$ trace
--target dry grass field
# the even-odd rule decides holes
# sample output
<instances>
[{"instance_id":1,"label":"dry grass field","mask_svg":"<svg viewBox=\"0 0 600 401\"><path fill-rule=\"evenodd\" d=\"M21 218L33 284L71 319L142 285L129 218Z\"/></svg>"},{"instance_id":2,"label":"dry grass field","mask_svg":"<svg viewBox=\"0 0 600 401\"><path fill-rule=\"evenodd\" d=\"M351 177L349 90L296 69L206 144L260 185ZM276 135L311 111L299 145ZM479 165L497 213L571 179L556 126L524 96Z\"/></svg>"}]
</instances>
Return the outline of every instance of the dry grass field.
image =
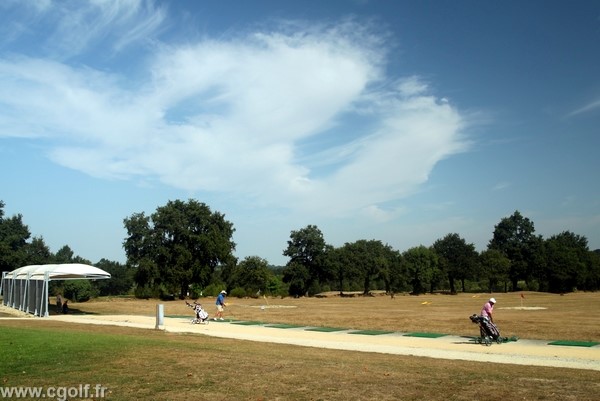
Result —
<instances>
[{"instance_id":1,"label":"dry grass field","mask_svg":"<svg viewBox=\"0 0 600 401\"><path fill-rule=\"evenodd\" d=\"M521 338L547 340L600 341L600 293L576 293L563 295L525 292L523 300L519 293L436 295L411 296L407 295L397 295L393 298L384 295L343 297L331 293L325 298L307 298L227 299L226 317L233 319L323 327L336 327L352 329L385 330L404 332L427 332L457 335L474 335L478 333L476 326L467 318L474 313L479 313L483 304L491 295L497 299L494 318L503 336L517 336ZM184 301L166 301L113 298L103 298L71 306L74 310L86 313L154 315L157 302L165 305L165 315L192 315L191 309L187 308ZM202 298L198 300L211 315L215 313L214 298Z\"/></svg>"},{"instance_id":2,"label":"dry grass field","mask_svg":"<svg viewBox=\"0 0 600 401\"><path fill-rule=\"evenodd\" d=\"M311 348L279 344L270 344L114 326L93 326L40 319L0 320L0 341L9 348L1 348L0 352L12 351L18 357L16 362L0 357L0 378L4 386L27 385L48 386L102 383L110 389L104 400L261 400L461 400L505 401L510 400L597 400L600 393L600 371L485 363ZM477 329L467 317L479 311L489 294L431 295L413 297L408 295L340 298L228 299L226 318L316 326L476 335ZM492 294L498 301L495 317L504 334L533 339L600 341L600 294L583 293L560 295L525 293L522 310L520 294ZM154 315L157 302L165 304L165 314L191 316L191 310L181 301L142 300L107 298L71 305L75 313ZM214 313L214 297L200 300L210 313ZM37 348L26 345L33 341L39 341Z\"/></svg>"}]
</instances>

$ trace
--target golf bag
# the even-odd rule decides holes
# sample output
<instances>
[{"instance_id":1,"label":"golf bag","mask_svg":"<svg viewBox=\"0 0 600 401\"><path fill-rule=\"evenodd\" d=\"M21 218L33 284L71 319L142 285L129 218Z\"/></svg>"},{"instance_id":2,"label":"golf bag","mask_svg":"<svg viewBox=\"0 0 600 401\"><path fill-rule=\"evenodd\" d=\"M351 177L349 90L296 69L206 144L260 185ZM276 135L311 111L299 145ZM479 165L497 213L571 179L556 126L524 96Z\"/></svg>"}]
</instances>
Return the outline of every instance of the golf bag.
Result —
<instances>
[{"instance_id":1,"label":"golf bag","mask_svg":"<svg viewBox=\"0 0 600 401\"><path fill-rule=\"evenodd\" d=\"M186 305L194 310L195 314L195 318L191 320L192 325L193 324L208 324L209 320L208 319L209 316L207 312L203 309L201 305L195 302L192 304L186 302Z\"/></svg>"},{"instance_id":2,"label":"golf bag","mask_svg":"<svg viewBox=\"0 0 600 401\"><path fill-rule=\"evenodd\" d=\"M470 318L471 322L478 324L480 329L480 337L476 339L478 343L483 343L490 346L493 341L499 343L503 342L503 338L500 335L499 329L497 327L494 323L490 321L488 317L480 316L473 314Z\"/></svg>"}]
</instances>

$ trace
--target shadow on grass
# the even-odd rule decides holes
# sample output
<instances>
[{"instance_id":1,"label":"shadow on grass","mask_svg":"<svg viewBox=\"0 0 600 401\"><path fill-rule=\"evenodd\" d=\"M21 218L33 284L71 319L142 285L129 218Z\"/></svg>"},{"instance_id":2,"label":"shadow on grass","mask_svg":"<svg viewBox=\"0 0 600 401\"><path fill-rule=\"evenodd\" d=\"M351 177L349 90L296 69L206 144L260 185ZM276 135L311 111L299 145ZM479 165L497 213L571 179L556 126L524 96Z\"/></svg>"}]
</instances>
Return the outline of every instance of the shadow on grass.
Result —
<instances>
[{"instance_id":1,"label":"shadow on grass","mask_svg":"<svg viewBox=\"0 0 600 401\"><path fill-rule=\"evenodd\" d=\"M80 310L82 309L74 308L69 308L68 312L66 313L58 313L58 312L54 310L50 310L49 313L50 317L51 316L70 315L101 315L101 313L96 312L84 311Z\"/></svg>"}]
</instances>

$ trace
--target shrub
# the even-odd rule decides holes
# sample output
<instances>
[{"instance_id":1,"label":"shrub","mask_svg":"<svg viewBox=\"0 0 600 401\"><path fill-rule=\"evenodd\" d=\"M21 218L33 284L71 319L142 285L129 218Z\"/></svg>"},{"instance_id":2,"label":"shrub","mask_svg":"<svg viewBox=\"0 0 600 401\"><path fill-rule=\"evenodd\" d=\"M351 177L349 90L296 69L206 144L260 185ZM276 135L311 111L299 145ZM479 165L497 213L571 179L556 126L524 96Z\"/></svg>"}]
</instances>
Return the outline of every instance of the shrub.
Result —
<instances>
[{"instance_id":1,"label":"shrub","mask_svg":"<svg viewBox=\"0 0 600 401\"><path fill-rule=\"evenodd\" d=\"M137 286L134 291L134 294L136 298L141 299L149 299L155 297L155 296L154 292L152 288L148 286Z\"/></svg>"},{"instance_id":2,"label":"shrub","mask_svg":"<svg viewBox=\"0 0 600 401\"><path fill-rule=\"evenodd\" d=\"M189 289L189 297L193 299L197 299L205 295L203 290L201 286L198 284L192 284Z\"/></svg>"},{"instance_id":3,"label":"shrub","mask_svg":"<svg viewBox=\"0 0 600 401\"><path fill-rule=\"evenodd\" d=\"M204 296L217 296L224 288L225 290L225 285L221 283L213 283L204 288L203 293Z\"/></svg>"},{"instance_id":4,"label":"shrub","mask_svg":"<svg viewBox=\"0 0 600 401\"><path fill-rule=\"evenodd\" d=\"M159 297L161 300L170 301L175 299L175 294L163 285L159 285Z\"/></svg>"},{"instance_id":5,"label":"shrub","mask_svg":"<svg viewBox=\"0 0 600 401\"><path fill-rule=\"evenodd\" d=\"M89 280L73 280L65 283L64 288L64 294L65 298L69 299L75 302L85 302L94 297L98 296L98 290L94 287L92 285Z\"/></svg>"},{"instance_id":6,"label":"shrub","mask_svg":"<svg viewBox=\"0 0 600 401\"><path fill-rule=\"evenodd\" d=\"M246 290L245 289L240 287L237 287L233 289L229 295L232 297L243 298L247 296Z\"/></svg>"}]
</instances>

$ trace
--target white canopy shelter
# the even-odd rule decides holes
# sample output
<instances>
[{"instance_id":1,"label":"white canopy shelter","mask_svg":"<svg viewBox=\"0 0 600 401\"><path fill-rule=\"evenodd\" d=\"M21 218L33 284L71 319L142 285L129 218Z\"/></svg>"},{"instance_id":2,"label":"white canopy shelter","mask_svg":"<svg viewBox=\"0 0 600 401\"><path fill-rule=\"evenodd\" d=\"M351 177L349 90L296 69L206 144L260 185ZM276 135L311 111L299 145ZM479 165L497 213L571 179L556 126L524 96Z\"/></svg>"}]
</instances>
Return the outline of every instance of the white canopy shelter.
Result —
<instances>
[{"instance_id":1,"label":"white canopy shelter","mask_svg":"<svg viewBox=\"0 0 600 401\"><path fill-rule=\"evenodd\" d=\"M48 316L48 289L50 281L61 280L75 280L86 279L91 280L112 278L110 274L96 267L90 265L73 263L75 264L57 264L35 265L25 266L9 272L3 272L0 290L3 297L3 304L7 306L39 316Z\"/></svg>"}]
</instances>

